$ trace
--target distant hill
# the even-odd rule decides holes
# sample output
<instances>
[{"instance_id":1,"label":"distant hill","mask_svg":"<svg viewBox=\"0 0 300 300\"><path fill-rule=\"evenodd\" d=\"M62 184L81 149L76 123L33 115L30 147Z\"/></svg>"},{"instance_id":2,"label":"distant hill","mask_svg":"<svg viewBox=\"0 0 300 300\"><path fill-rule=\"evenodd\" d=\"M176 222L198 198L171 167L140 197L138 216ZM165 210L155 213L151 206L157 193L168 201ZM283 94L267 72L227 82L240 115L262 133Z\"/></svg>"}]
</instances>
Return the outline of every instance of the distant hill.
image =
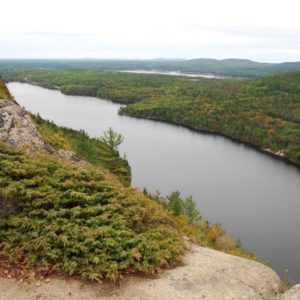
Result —
<instances>
[{"instance_id":1,"label":"distant hill","mask_svg":"<svg viewBox=\"0 0 300 300\"><path fill-rule=\"evenodd\" d=\"M0 60L0 73L6 73L9 71L32 70L42 69L45 70L57 69L64 70L80 70L103 71L132 70L147 70L170 71L177 71L185 73L191 73L200 74L207 73L226 76L237 77L252 77L287 72L300 71L300 62L272 63L260 63L245 59L233 59L235 58L221 60L211 59L193 59L189 60L179 59L168 59L159 58L148 60L137 60L83 59L29 59L25 60L19 59Z\"/></svg>"}]
</instances>

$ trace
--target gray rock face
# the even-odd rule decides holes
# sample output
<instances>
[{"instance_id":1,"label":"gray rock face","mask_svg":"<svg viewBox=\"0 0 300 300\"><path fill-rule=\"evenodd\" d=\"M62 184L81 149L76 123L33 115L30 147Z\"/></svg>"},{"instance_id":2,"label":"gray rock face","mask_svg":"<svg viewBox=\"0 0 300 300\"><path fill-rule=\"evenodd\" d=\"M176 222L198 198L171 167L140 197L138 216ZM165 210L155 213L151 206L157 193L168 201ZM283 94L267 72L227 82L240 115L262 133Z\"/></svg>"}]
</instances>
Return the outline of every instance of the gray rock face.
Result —
<instances>
[{"instance_id":1,"label":"gray rock face","mask_svg":"<svg viewBox=\"0 0 300 300\"><path fill-rule=\"evenodd\" d=\"M41 299L65 299L80 300L85 299L94 300L98 299L105 300L134 300L197 300L201 299L212 300L240 300L267 299L265 300L277 299L280 285L280 280L277 274L271 269L263 264L233 256L217 251L193 245L186 258L185 265L163 272L158 278L147 278L140 276L128 276L124 278L118 286L110 283L96 284L90 284L79 280L54 278L50 283L43 283L37 287L35 283L28 285L18 285L16 281L2 278L0 278L0 289L2 292L2 299L6 299L25 300L34 299L34 296L39 295Z\"/></svg>"},{"instance_id":2,"label":"gray rock face","mask_svg":"<svg viewBox=\"0 0 300 300\"><path fill-rule=\"evenodd\" d=\"M54 155L59 159L66 161L79 163L80 164L87 164L87 162L78 158L74 152L61 149L57 151L52 148L42 137L39 133L36 127L29 116L26 111L22 108L15 102L11 100L0 99L0 140L10 145L15 147L20 150L25 150L31 152L46 153Z\"/></svg>"},{"instance_id":3,"label":"gray rock face","mask_svg":"<svg viewBox=\"0 0 300 300\"><path fill-rule=\"evenodd\" d=\"M128 297L140 295L142 299L190 299L188 300L205 299L223 300L230 299L277 299L279 293L280 283L280 278L272 269L262 264L249 260L230 255L217 251L199 246L193 245L190 252L187 257L186 265L172 270L167 271L158 279L138 284L135 288L135 293L131 293Z\"/></svg>"},{"instance_id":4,"label":"gray rock face","mask_svg":"<svg viewBox=\"0 0 300 300\"><path fill-rule=\"evenodd\" d=\"M5 142L19 149L25 149L29 151L53 153L53 151L50 146L46 143L38 132L35 126L32 122L30 118L27 114L25 110L12 101L0 99L0 140Z\"/></svg>"},{"instance_id":5,"label":"gray rock face","mask_svg":"<svg viewBox=\"0 0 300 300\"><path fill-rule=\"evenodd\" d=\"M298 284L294 286L285 293L280 297L280 300L300 300L300 284Z\"/></svg>"}]
</instances>

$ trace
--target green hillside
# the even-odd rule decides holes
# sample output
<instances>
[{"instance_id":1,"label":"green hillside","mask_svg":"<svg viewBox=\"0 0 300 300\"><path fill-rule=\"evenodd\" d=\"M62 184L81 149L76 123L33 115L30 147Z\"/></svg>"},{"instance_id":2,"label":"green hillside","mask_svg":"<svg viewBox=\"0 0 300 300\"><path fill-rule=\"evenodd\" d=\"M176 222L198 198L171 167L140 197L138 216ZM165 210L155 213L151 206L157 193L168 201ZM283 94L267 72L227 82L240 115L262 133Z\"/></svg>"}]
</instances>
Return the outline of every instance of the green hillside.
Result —
<instances>
[{"instance_id":1,"label":"green hillside","mask_svg":"<svg viewBox=\"0 0 300 300\"><path fill-rule=\"evenodd\" d=\"M121 182L126 186L129 186L131 181L131 169L128 162L125 158L121 158L118 151L114 149L99 139L89 137L83 130L79 131L64 127L60 127L52 122L42 119L38 114L37 116L31 115L32 119L36 125L38 130L42 136L52 147L56 149L71 150L75 152L78 157L87 161L96 166L102 166L118 177Z\"/></svg>"},{"instance_id":2,"label":"green hillside","mask_svg":"<svg viewBox=\"0 0 300 300\"><path fill-rule=\"evenodd\" d=\"M9 259L17 263L27 263L42 266L52 265L69 274L79 274L84 277L94 280L105 278L116 280L122 271L129 270L142 271L148 273L154 272L157 268L178 260L183 253L183 244L173 218L163 207L132 188L127 188L120 184L118 180L103 168L90 166L84 167L79 167L75 164L61 162L50 156L37 156L33 157L0 144L0 207L2 215L0 219L0 257Z\"/></svg>"}]
</instances>

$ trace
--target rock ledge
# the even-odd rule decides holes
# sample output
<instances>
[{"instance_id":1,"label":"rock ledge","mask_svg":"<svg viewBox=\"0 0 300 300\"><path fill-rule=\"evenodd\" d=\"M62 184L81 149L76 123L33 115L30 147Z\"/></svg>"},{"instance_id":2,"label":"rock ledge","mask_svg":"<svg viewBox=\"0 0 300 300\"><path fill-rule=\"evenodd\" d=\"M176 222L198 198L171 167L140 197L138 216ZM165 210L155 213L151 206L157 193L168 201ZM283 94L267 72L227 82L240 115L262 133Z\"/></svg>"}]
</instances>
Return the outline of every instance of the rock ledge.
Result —
<instances>
[{"instance_id":1,"label":"rock ledge","mask_svg":"<svg viewBox=\"0 0 300 300\"><path fill-rule=\"evenodd\" d=\"M150 278L138 276L130 276L123 278L119 287L110 283L103 283L102 285L86 283L80 280L55 278L48 283L43 283L37 287L35 282L28 285L19 285L13 280L0 278L1 300L11 299L18 300L26 300L33 299L38 295L39 299L63 299L80 300L85 299L94 300L98 299L105 300L160 300L164 299L179 300L197 300L201 299L222 300L233 299L240 300L267 299L265 300L278 299L279 295L280 280L277 274L270 268L260 263L237 257L213 250L195 245L192 245L190 250L186 257L185 265L164 272L156 278Z\"/></svg>"}]
</instances>

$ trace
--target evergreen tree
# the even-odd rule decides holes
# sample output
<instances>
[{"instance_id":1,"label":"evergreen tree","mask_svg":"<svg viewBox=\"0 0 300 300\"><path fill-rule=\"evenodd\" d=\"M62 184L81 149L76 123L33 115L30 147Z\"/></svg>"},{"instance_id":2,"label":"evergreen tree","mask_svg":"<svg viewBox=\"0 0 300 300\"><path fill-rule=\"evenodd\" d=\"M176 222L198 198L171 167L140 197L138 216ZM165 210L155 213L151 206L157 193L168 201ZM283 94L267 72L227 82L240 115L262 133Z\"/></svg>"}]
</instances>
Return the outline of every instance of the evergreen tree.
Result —
<instances>
[{"instance_id":1,"label":"evergreen tree","mask_svg":"<svg viewBox=\"0 0 300 300\"><path fill-rule=\"evenodd\" d=\"M180 196L180 192L178 191L174 191L176 192L172 192L169 196L167 196L168 203L168 207L174 214L174 215L178 216L184 213L184 207L183 202Z\"/></svg>"},{"instance_id":2,"label":"evergreen tree","mask_svg":"<svg viewBox=\"0 0 300 300\"><path fill-rule=\"evenodd\" d=\"M122 135L122 134L115 132L111 127L106 131L104 132L104 136L100 138L100 140L110 146L112 149L117 150L118 146L123 142L124 138Z\"/></svg>"},{"instance_id":3,"label":"evergreen tree","mask_svg":"<svg viewBox=\"0 0 300 300\"><path fill-rule=\"evenodd\" d=\"M184 202L184 208L185 214L187 218L189 224L191 224L198 223L202 218L202 217L196 206L196 204L193 199L192 196L190 196L186 198Z\"/></svg>"}]
</instances>

